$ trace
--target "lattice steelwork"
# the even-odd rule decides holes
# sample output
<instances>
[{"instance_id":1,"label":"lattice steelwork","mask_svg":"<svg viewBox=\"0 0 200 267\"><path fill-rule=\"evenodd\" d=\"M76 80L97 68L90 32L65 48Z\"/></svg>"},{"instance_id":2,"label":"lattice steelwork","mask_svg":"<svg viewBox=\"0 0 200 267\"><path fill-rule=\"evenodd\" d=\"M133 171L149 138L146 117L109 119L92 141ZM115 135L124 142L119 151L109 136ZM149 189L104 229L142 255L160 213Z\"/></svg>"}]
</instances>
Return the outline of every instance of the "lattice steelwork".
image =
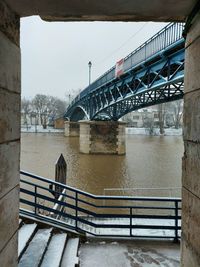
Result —
<instances>
[{"instance_id":1,"label":"lattice steelwork","mask_svg":"<svg viewBox=\"0 0 200 267\"><path fill-rule=\"evenodd\" d=\"M163 29L135 51L125 58L124 65L126 72L118 78L115 78L113 68L107 72L84 90L73 101L66 112L65 117L76 121L85 118L92 120L102 119L117 120L124 115L130 112L141 108L175 100L183 98L184 72L184 40L181 35L183 24L179 23L171 23Z\"/></svg>"}]
</instances>

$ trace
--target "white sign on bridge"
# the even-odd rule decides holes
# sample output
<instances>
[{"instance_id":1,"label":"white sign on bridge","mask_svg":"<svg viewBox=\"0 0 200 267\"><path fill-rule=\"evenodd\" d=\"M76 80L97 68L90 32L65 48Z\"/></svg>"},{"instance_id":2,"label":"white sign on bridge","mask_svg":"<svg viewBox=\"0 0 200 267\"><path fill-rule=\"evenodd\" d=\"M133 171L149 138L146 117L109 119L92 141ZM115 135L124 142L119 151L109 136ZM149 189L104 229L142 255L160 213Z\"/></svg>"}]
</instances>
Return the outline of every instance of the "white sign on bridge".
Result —
<instances>
[{"instance_id":1,"label":"white sign on bridge","mask_svg":"<svg viewBox=\"0 0 200 267\"><path fill-rule=\"evenodd\" d=\"M115 69L115 77L117 77L121 76L124 72L123 68L124 64L124 59L119 60L116 64Z\"/></svg>"}]
</instances>

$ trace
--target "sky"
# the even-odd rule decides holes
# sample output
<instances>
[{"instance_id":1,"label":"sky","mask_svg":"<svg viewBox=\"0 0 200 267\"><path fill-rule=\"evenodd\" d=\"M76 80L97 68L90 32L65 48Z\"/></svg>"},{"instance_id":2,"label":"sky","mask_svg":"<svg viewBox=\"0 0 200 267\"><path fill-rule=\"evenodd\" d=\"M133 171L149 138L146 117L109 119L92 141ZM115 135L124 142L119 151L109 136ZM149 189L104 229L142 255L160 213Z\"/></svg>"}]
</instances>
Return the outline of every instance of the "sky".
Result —
<instances>
[{"instance_id":1,"label":"sky","mask_svg":"<svg viewBox=\"0 0 200 267\"><path fill-rule=\"evenodd\" d=\"M126 56L166 25L168 23L140 22L47 22L43 21L37 16L30 17L21 19L21 37L22 69L22 96L31 99L37 94L45 94L55 96L66 100L70 96L68 95L83 89L88 86L89 76L88 62L92 61L91 76L91 81L95 80L110 68L118 61Z\"/></svg>"}]
</instances>

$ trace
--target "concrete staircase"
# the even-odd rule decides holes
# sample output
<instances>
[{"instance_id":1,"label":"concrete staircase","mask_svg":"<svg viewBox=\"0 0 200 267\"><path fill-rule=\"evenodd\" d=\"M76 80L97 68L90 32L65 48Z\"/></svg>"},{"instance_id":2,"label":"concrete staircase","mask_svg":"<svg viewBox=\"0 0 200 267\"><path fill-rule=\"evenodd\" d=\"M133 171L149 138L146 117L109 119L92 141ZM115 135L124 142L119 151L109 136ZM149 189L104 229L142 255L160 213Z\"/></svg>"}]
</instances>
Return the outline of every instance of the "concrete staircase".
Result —
<instances>
[{"instance_id":1,"label":"concrete staircase","mask_svg":"<svg viewBox=\"0 0 200 267\"><path fill-rule=\"evenodd\" d=\"M19 220L19 228L18 251L18 267L74 267L79 266L78 250L79 248L79 237L70 237L68 233L54 227L42 224L37 223L33 221L27 221Z\"/></svg>"}]
</instances>

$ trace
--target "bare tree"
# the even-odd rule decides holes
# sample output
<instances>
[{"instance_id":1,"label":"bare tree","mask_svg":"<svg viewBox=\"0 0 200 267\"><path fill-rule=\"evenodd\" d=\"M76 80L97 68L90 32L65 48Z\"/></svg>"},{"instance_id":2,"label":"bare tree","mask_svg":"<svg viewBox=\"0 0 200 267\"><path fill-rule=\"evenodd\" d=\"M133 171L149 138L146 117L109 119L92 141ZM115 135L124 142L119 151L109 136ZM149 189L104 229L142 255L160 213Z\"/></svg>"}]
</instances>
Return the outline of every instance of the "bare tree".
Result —
<instances>
[{"instance_id":1,"label":"bare tree","mask_svg":"<svg viewBox=\"0 0 200 267\"><path fill-rule=\"evenodd\" d=\"M48 114L47 116L48 108L48 96L40 94L38 94L34 97L33 101L33 105L42 125L44 129L46 128L47 118Z\"/></svg>"},{"instance_id":2,"label":"bare tree","mask_svg":"<svg viewBox=\"0 0 200 267\"><path fill-rule=\"evenodd\" d=\"M41 123L44 129L46 129L48 122L50 119L53 120L57 117L62 117L64 114L66 107L66 102L56 97L39 94L38 94L34 97L33 101L33 105L35 108L36 113L37 113Z\"/></svg>"},{"instance_id":3,"label":"bare tree","mask_svg":"<svg viewBox=\"0 0 200 267\"><path fill-rule=\"evenodd\" d=\"M181 121L183 113L183 100L179 100L172 102L174 115L173 117L174 119L174 125L176 129L180 128L181 124Z\"/></svg>"},{"instance_id":4,"label":"bare tree","mask_svg":"<svg viewBox=\"0 0 200 267\"><path fill-rule=\"evenodd\" d=\"M143 127L144 127L146 132L150 135L154 135L155 133L155 131L154 118L152 113L144 112L144 114L142 118L143 122Z\"/></svg>"},{"instance_id":5,"label":"bare tree","mask_svg":"<svg viewBox=\"0 0 200 267\"><path fill-rule=\"evenodd\" d=\"M159 124L160 134L164 134L164 125L165 121L166 109L166 105L167 104L163 103L161 104L160 104L156 107L158 107L158 117L159 121L158 122Z\"/></svg>"},{"instance_id":6,"label":"bare tree","mask_svg":"<svg viewBox=\"0 0 200 267\"><path fill-rule=\"evenodd\" d=\"M21 102L21 112L22 110L24 123L26 126L28 130L28 116L30 115L31 109L31 101L26 99L27 98L23 98Z\"/></svg>"}]
</instances>

